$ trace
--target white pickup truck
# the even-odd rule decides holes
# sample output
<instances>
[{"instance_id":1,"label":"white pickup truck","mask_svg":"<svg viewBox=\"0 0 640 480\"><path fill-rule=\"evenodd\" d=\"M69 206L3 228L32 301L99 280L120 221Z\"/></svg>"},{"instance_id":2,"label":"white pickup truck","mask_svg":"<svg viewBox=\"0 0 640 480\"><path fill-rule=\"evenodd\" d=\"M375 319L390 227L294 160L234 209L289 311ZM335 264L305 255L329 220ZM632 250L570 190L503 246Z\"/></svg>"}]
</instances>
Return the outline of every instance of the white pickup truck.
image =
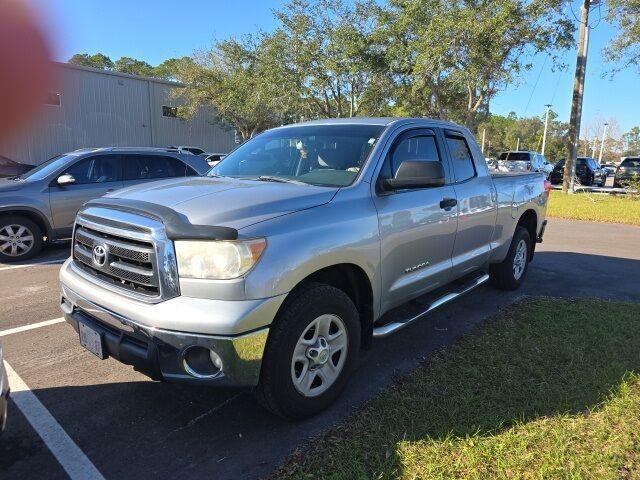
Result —
<instances>
[{"instance_id":1,"label":"white pickup truck","mask_svg":"<svg viewBox=\"0 0 640 480\"><path fill-rule=\"evenodd\" d=\"M127 188L87 203L77 216L73 236L72 256L61 269L61 308L87 349L102 359L111 356L159 380L215 385L228 384L255 387L260 402L273 412L288 418L305 418L328 406L346 385L363 347L412 323L439 306L490 280L500 289L516 289L523 281L537 242L542 240L549 186L542 173L491 175L473 136L464 127L440 121L421 119L358 118L309 122L277 128L258 135L231 153L204 177L173 179ZM427 294L421 308L408 301Z\"/></svg>"}]
</instances>

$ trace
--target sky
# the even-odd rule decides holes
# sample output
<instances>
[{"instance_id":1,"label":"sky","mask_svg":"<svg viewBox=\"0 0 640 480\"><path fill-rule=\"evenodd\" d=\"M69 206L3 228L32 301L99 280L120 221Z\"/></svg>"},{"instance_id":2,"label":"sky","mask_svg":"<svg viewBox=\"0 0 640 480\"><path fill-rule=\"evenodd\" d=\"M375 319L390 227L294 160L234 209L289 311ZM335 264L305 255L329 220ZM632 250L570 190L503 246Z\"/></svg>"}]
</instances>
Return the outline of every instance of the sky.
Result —
<instances>
[{"instance_id":1,"label":"sky","mask_svg":"<svg viewBox=\"0 0 640 480\"><path fill-rule=\"evenodd\" d=\"M156 66L167 58L188 55L212 45L217 40L262 30L271 31L277 23L272 12L283 4L285 0L130 0L28 0L39 13L41 23L51 42L54 60L66 61L75 53L104 53L113 60L125 56L141 59ZM611 67L602 59L602 49L615 33L615 29L603 20L598 21L600 13L597 8L591 11L591 28L583 110L582 131L589 131L598 123L614 120L619 124L621 134L640 123L640 73L631 68L611 76L607 74ZM491 113L507 115L511 110L519 116L544 115L546 103L551 103L560 120L569 121L576 52L573 48L560 58L568 67L563 71L552 71L551 60L544 54L532 59L532 68L521 76L517 82L498 94L490 105ZM579 1L570 1L566 5L579 15Z\"/></svg>"}]
</instances>

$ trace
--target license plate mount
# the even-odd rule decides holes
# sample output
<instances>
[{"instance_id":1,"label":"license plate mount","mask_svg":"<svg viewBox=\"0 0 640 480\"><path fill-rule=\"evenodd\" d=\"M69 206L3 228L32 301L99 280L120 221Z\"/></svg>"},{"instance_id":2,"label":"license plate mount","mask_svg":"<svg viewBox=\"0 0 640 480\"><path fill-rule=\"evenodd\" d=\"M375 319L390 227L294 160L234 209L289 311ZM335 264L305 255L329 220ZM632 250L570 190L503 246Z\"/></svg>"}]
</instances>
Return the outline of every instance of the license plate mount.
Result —
<instances>
[{"instance_id":1,"label":"license plate mount","mask_svg":"<svg viewBox=\"0 0 640 480\"><path fill-rule=\"evenodd\" d=\"M87 350L95 355L99 358L104 360L108 357L104 352L102 338L101 334L82 322L79 322L79 334L80 344Z\"/></svg>"}]
</instances>

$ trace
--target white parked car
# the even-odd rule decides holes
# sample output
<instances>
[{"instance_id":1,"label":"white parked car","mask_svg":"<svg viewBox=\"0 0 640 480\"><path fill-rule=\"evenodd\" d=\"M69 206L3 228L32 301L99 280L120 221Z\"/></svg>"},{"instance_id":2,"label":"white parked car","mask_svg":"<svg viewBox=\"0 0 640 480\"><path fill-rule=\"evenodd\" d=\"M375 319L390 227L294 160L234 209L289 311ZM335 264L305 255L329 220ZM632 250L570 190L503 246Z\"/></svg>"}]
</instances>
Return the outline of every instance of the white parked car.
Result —
<instances>
[{"instance_id":1,"label":"white parked car","mask_svg":"<svg viewBox=\"0 0 640 480\"><path fill-rule=\"evenodd\" d=\"M217 153L213 153L206 156L205 160L206 160L208 164L212 167L216 165L225 157L226 157L226 154Z\"/></svg>"},{"instance_id":2,"label":"white parked car","mask_svg":"<svg viewBox=\"0 0 640 480\"><path fill-rule=\"evenodd\" d=\"M508 151L500 154L498 158L498 171L511 172L523 172L527 171L542 172L548 176L553 170L553 165L549 163L545 156L536 152L528 151Z\"/></svg>"}]
</instances>

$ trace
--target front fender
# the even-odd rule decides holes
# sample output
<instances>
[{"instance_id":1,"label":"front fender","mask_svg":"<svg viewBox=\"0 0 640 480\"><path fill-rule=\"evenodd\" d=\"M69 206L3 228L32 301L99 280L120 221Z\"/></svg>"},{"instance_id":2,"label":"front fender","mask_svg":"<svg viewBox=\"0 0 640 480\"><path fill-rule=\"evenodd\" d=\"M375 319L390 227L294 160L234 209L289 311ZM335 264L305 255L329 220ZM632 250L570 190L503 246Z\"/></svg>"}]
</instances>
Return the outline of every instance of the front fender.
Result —
<instances>
[{"instance_id":1,"label":"front fender","mask_svg":"<svg viewBox=\"0 0 640 480\"><path fill-rule=\"evenodd\" d=\"M266 236L267 248L256 268L245 279L245 298L265 298L289 292L310 275L324 268L340 264L352 264L362 269L368 277L374 294L374 315L378 312L380 292L380 245L377 214L371 197L362 192L364 188L342 189L330 203L280 217L243 229L242 233L248 236Z\"/></svg>"}]
</instances>

